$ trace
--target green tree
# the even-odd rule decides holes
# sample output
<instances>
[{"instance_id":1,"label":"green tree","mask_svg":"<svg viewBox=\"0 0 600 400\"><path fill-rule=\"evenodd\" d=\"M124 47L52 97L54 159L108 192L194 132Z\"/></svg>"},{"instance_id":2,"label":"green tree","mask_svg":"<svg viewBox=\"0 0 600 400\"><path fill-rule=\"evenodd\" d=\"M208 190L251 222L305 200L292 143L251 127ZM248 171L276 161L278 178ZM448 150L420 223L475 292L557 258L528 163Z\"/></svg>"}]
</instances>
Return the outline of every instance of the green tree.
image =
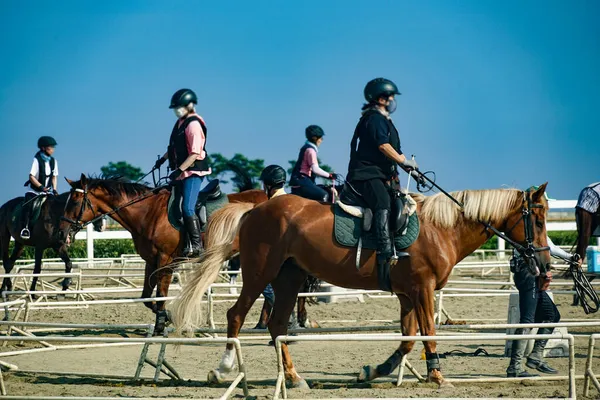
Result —
<instances>
[{"instance_id":1,"label":"green tree","mask_svg":"<svg viewBox=\"0 0 600 400\"><path fill-rule=\"evenodd\" d=\"M101 172L104 177L113 177L117 176L125 178L131 181L136 181L141 178L144 174L141 168L133 166L125 161L120 161L115 163L113 162L109 162L108 165L101 167Z\"/></svg>"},{"instance_id":2,"label":"green tree","mask_svg":"<svg viewBox=\"0 0 600 400\"><path fill-rule=\"evenodd\" d=\"M227 173L233 172L234 176L230 179L236 190L241 191L259 187L259 178L261 173L265 166L263 159L249 159L240 153L236 153L232 158L228 158L219 153L214 153L209 155L209 161L213 174L223 183L229 183L225 178Z\"/></svg>"}]
</instances>

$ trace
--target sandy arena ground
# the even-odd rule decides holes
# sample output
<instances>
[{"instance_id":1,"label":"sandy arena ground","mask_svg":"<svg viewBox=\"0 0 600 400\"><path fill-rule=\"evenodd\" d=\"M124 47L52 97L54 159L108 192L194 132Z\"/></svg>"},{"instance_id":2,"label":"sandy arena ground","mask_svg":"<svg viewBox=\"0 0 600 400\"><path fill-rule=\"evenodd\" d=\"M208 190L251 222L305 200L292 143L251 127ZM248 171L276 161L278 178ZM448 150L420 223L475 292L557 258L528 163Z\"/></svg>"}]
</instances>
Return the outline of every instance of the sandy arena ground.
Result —
<instances>
[{"instance_id":1,"label":"sandy arena ground","mask_svg":"<svg viewBox=\"0 0 600 400\"><path fill-rule=\"evenodd\" d=\"M167 351L167 359L185 380L179 381L164 380L156 384L147 381L143 383L127 380L81 377L76 373L91 373L134 376L141 346L132 346L53 351L5 357L1 360L18 365L19 371L3 372L8 395L78 396L117 396L203 398L218 397L225 391L226 385L207 385L206 380L207 373L217 366L223 351L223 345L183 347L178 351L170 345ZM431 384L418 384L407 371L405 383L397 389L394 377L382 378L368 384L358 384L354 380L362 365L375 365L385 360L398 346L394 343L363 342L359 343L313 342L291 344L290 349L297 371L311 384L312 390L288 390L290 398L383 397L563 397L568 396L567 381L480 383L455 383L454 388L441 390ZM453 354L442 360L442 370L446 378L475 377L504 377L508 359L503 356L504 342L474 343L443 342L437 346L440 354L454 350L460 350L472 356ZM369 320L398 320L400 307L396 299L367 299L364 305L354 301L330 304L320 303L308 307L309 317L319 321L323 327L361 325L383 325ZM153 315L141 304L129 305L94 306L88 309L33 311L30 321L74 323L153 323ZM267 345L267 340L254 340L241 343L247 370L251 398L266 399L272 397L277 374L275 350ZM485 318L506 318L508 297L467 297L445 299L445 307L454 319ZM555 297L563 318L598 318L598 314L586 316L581 309L570 306L570 296L560 295ZM583 374L587 344L586 338L576 338L576 374ZM426 374L426 363L420 359L422 344L418 342L408 359L422 375ZM218 303L215 312L217 323L225 323L225 311L233 303ZM550 359L550 363L560 370L560 375L567 375L567 357ZM256 323L261 303L257 303L246 321L246 327L252 327ZM572 329L570 333L585 333L600 332L597 328ZM22 346L10 345L2 351L34 347L27 343ZM477 348L484 348L490 355L471 355ZM600 350L596 350L595 369L600 370ZM154 370L146 365L143 376L152 377ZM149 352L155 360L159 346L154 344ZM354 324L332 322L341 319L362 321ZM241 389L235 389L234 398L244 397ZM582 397L582 380L578 380L578 395ZM598 393L592 388L592 398L600 398ZM129 332L128 337L140 337L134 332ZM101 335L88 330L85 335Z\"/></svg>"}]
</instances>

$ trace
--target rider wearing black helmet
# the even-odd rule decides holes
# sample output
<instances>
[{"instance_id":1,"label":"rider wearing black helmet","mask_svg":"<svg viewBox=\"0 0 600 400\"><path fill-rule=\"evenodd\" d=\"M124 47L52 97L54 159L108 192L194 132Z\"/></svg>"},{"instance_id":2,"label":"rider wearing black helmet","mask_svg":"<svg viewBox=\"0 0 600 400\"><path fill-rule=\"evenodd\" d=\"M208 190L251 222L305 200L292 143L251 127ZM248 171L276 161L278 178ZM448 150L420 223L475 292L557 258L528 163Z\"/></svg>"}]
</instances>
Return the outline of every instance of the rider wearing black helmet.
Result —
<instances>
[{"instance_id":1,"label":"rider wearing black helmet","mask_svg":"<svg viewBox=\"0 0 600 400\"><path fill-rule=\"evenodd\" d=\"M290 181L290 185L292 189L292 194L314 200L323 201L327 201L328 195L326 191L315 183L316 176L320 176L324 178L333 179L337 178L337 174L333 173L328 173L319 167L317 153L325 135L323 129L316 125L310 125L305 130L306 142L300 150L296 163L293 169Z\"/></svg>"},{"instance_id":2,"label":"rider wearing black helmet","mask_svg":"<svg viewBox=\"0 0 600 400\"><path fill-rule=\"evenodd\" d=\"M397 179L398 172L396 164L408 172L418 168L416 161L407 159L401 150L399 134L390 117L396 108L395 96L400 94L396 85L390 80L383 78L377 78L368 82L364 90L364 96L367 102L363 107L362 116L357 125L351 144L351 152L347 180L363 197L367 205L374 211L374 228L377 239L377 256L379 284L383 290L391 290L388 280L383 278L392 254L392 243L389 230L389 221L391 209L390 190L390 181ZM414 175L418 176L415 170Z\"/></svg>"},{"instance_id":3,"label":"rider wearing black helmet","mask_svg":"<svg viewBox=\"0 0 600 400\"><path fill-rule=\"evenodd\" d=\"M287 194L283 188L285 184L287 179L286 172L281 166L277 165L268 165L262 172L259 179L263 182L263 187L269 199L280 195Z\"/></svg>"},{"instance_id":4,"label":"rider wearing black helmet","mask_svg":"<svg viewBox=\"0 0 600 400\"><path fill-rule=\"evenodd\" d=\"M203 119L196 113L195 106L198 102L196 94L191 89L181 89L173 94L169 108L173 109L178 119L173 127L167 152L155 164L154 168L159 168L168 159L171 172L169 178L172 183L182 190L183 194L182 210L185 228L190 242L190 248L184 249L184 255L194 257L199 255L201 248L200 223L195 213L195 206L204 176L211 174L211 169L207 161L206 143L207 129Z\"/></svg>"},{"instance_id":5,"label":"rider wearing black helmet","mask_svg":"<svg viewBox=\"0 0 600 400\"><path fill-rule=\"evenodd\" d=\"M30 234L28 227L32 203L30 200L41 194L52 194L57 195L57 185L58 169L57 162L53 156L54 151L57 144L56 140L50 136L43 136L38 139L37 146L39 150L34 157L28 180L24 186L28 186L32 189L26 193L25 198L26 205L22 209L22 220L24 227L20 233L21 238L29 240Z\"/></svg>"}]
</instances>

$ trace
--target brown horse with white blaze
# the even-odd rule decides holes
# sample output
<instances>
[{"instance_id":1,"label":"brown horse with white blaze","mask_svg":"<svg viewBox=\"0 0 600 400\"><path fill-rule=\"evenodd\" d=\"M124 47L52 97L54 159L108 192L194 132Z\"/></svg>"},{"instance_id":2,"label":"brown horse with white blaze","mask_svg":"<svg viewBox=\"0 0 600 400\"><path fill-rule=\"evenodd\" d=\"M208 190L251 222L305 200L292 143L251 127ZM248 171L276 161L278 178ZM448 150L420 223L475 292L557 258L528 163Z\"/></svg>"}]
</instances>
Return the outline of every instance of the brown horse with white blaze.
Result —
<instances>
[{"instance_id":1,"label":"brown horse with white blaze","mask_svg":"<svg viewBox=\"0 0 600 400\"><path fill-rule=\"evenodd\" d=\"M142 298L150 298L155 287L157 288L157 297L166 297L174 269L171 265L181 252L184 245L183 235L170 224L166 206L171 192L165 189L155 189L140 184L111 179L91 179L82 173L80 181L67 181L71 187L70 196L64 209L63 219L60 224L60 232L63 237L68 237L72 229L76 229L102 215L108 214L122 226L131 233L136 250L146 263ZM248 190L227 195L230 203L247 202L254 205L268 200L266 194L260 190ZM156 314L155 334L161 334L168 320L168 315L163 301L143 303Z\"/></svg>"},{"instance_id":2,"label":"brown horse with white blaze","mask_svg":"<svg viewBox=\"0 0 600 400\"><path fill-rule=\"evenodd\" d=\"M207 250L201 258L199 266L187 282L172 308L176 329L190 332L201 319L201 298L207 287L215 280L222 262L230 254L232 242L239 230L241 264L244 278L242 291L236 303L228 312L228 337L237 337L249 310L267 283L272 282L276 299L272 317L268 325L272 339L287 333L287 322L299 290L307 273L338 286L359 289L378 289L376 261L374 252L365 251L362 267L358 270L355 265L356 249L341 246L335 242L332 206L294 196L281 196L255 207L250 204L230 204L213 214L207 229ZM515 189L469 190L451 193L463 204L462 209L442 194L430 196L411 194L417 202L421 224L420 233L415 243L406 249L410 257L402 258L390 271L392 287L401 304L401 322L403 335L414 336L419 328L422 335L434 335L434 291L444 287L454 266L484 243L491 235L481 222L486 222L516 242L533 244L537 249L533 258L542 271L551 261L547 249L545 222L548 204L544 197L545 183L538 190L523 192ZM399 348L383 363L375 367L364 366L359 375L359 380L366 381L390 374L399 364L403 356L411 351L415 342L402 342ZM435 342L425 341L429 381L448 386L441 373ZM282 344L286 381L294 387L307 387L306 382L295 370L287 345ZM208 378L218 380L233 367L236 354L229 344L218 369L211 372Z\"/></svg>"}]
</instances>

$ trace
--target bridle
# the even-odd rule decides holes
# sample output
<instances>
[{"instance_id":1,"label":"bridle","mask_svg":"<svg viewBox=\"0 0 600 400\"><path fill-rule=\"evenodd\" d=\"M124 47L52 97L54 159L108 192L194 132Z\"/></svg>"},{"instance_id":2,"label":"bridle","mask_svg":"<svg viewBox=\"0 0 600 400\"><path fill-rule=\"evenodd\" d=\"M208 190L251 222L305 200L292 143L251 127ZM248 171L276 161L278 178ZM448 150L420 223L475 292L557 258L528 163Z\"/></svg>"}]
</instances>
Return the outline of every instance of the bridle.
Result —
<instances>
[{"instance_id":1,"label":"bridle","mask_svg":"<svg viewBox=\"0 0 600 400\"><path fill-rule=\"evenodd\" d=\"M67 199L61 220L65 221L70 223L73 231L77 232L84 228L87 225L94 222L98 219L103 218L103 214L98 218L91 202L89 198L87 189L72 188ZM76 220L73 220L64 216L67 210L68 205L71 200L72 194L77 193L83 193L83 200ZM82 219L87 207L91 209L94 215L93 219L86 223L82 223Z\"/></svg>"},{"instance_id":2,"label":"bridle","mask_svg":"<svg viewBox=\"0 0 600 400\"><path fill-rule=\"evenodd\" d=\"M521 212L521 216L510 229L503 233L489 224L480 221L486 228L510 244L530 266L535 265L535 257L536 253L542 252L551 250L549 246L541 247L535 247L534 244L533 224L532 215L532 209L539 208L544 208L543 204L534 203L531 198L531 190L529 189L523 192L523 203ZM525 245L523 245L508 237L508 236L522 220L523 221L525 240Z\"/></svg>"},{"instance_id":3,"label":"bridle","mask_svg":"<svg viewBox=\"0 0 600 400\"><path fill-rule=\"evenodd\" d=\"M101 213L95 210L89 198L87 189L76 188L72 188L68 197L61 220L71 223L71 227L76 233L86 226L94 223L98 220L111 215L117 213L124 208L153 196L157 194L162 189L168 185L163 186L159 186L146 193L143 194L107 212ZM75 193L83 193L83 198L79 212L76 220L71 219L64 216L72 196ZM82 219L87 207L93 211L93 218L87 222L83 222Z\"/></svg>"}]
</instances>

